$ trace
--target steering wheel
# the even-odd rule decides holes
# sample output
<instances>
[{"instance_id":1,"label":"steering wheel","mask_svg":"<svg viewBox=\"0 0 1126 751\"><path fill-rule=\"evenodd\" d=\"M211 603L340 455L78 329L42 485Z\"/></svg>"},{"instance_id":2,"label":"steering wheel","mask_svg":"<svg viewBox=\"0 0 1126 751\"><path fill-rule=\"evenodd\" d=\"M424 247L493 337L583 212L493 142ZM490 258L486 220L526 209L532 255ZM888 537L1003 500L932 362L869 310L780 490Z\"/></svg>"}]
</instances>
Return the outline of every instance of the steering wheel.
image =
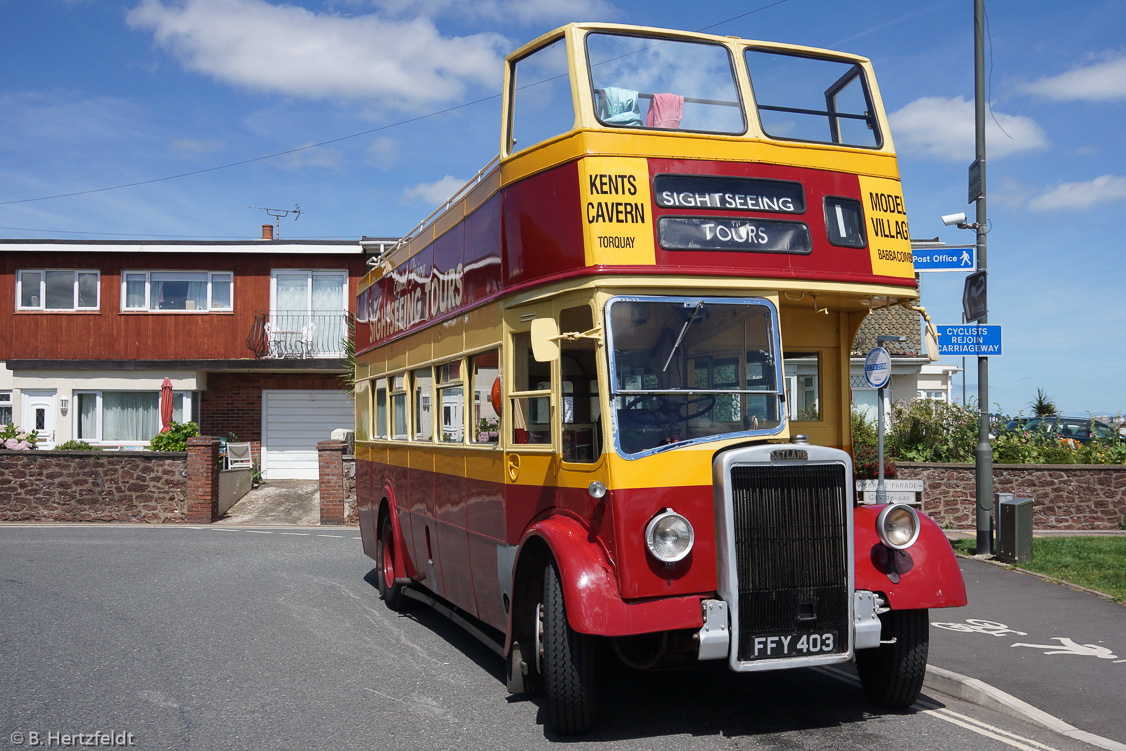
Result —
<instances>
[{"instance_id":1,"label":"steering wheel","mask_svg":"<svg viewBox=\"0 0 1126 751\"><path fill-rule=\"evenodd\" d=\"M678 403L664 395L651 396L647 395L639 396L628 402L619 413L623 420L639 425L648 426L664 425L682 421L689 421L705 415L713 409L716 402L716 395L706 394L701 396ZM638 405L649 399L657 399L657 407L650 409L637 409ZM691 409L696 405L704 405L694 411ZM685 415L680 415L682 408L686 411Z\"/></svg>"}]
</instances>

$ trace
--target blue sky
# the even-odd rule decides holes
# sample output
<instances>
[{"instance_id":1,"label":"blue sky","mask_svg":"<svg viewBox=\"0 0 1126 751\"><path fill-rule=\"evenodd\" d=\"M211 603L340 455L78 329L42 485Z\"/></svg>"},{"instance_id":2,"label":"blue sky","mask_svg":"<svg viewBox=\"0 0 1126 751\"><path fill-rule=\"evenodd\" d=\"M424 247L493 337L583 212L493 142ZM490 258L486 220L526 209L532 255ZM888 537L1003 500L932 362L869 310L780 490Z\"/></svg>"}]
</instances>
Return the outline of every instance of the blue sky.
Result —
<instances>
[{"instance_id":1,"label":"blue sky","mask_svg":"<svg viewBox=\"0 0 1126 751\"><path fill-rule=\"evenodd\" d=\"M635 23L839 49L872 58L898 150L912 237L973 243L974 232L943 227L940 215L975 209L966 204L967 167L974 157L972 0L920 4L878 0L857 4L812 0L692 3L669 0L303 0L0 0L0 236L14 238L151 239L255 239L269 216L251 206L303 210L281 221L281 238L391 237L405 232L498 152L501 61L508 51L555 27L577 19ZM1126 279L1120 218L1126 213L1126 40L1126 3L1116 0L994 2L987 3L990 120L988 134L990 321L1004 326L1004 355L990 360L990 401L1010 413L1025 409L1041 387L1066 413L1126 413ZM938 324L959 323L963 274L927 273L922 278L923 301ZM968 393L976 396L976 367L970 358Z\"/></svg>"}]
</instances>

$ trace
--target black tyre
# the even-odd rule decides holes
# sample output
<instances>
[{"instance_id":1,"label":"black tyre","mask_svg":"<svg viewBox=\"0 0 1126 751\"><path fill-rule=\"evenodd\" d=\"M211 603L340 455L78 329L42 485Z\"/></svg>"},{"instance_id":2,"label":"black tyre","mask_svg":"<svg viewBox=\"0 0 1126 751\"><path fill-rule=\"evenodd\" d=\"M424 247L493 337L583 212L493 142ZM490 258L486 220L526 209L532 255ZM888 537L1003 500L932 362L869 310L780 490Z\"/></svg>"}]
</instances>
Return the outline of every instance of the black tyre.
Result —
<instances>
[{"instance_id":1,"label":"black tyre","mask_svg":"<svg viewBox=\"0 0 1126 751\"><path fill-rule=\"evenodd\" d=\"M389 610L398 612L407 608L409 600L404 593L402 585L396 583L396 578L403 574L399 569L401 559L396 548L392 522L389 515L384 513L380 518L376 557L378 572L378 586L379 592Z\"/></svg>"},{"instance_id":2,"label":"black tyre","mask_svg":"<svg viewBox=\"0 0 1126 751\"><path fill-rule=\"evenodd\" d=\"M927 664L929 645L929 627L928 610L912 610L890 611L881 615L881 640L886 641L894 639L894 643L884 644L877 648L856 650L857 669L867 698L873 703L886 708L903 709L915 703L922 689Z\"/></svg>"},{"instance_id":3,"label":"black tyre","mask_svg":"<svg viewBox=\"0 0 1126 751\"><path fill-rule=\"evenodd\" d=\"M593 654L594 648L591 637L574 631L568 623L560 578L553 562L547 566L544 573L544 598L542 620L542 674L548 725L553 731L562 735L587 733L593 726L596 712Z\"/></svg>"}]
</instances>

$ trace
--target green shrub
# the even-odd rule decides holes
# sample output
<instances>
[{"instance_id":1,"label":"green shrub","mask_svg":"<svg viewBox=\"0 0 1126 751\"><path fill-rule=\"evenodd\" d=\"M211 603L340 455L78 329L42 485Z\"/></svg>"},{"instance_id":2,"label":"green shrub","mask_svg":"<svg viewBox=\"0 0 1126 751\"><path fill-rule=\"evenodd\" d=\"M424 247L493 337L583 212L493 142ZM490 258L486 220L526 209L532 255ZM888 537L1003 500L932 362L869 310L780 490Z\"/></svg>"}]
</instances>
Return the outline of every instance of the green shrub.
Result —
<instances>
[{"instance_id":1,"label":"green shrub","mask_svg":"<svg viewBox=\"0 0 1126 751\"><path fill-rule=\"evenodd\" d=\"M0 449L15 450L36 450L39 436L37 431L25 431L13 424L7 425L0 425Z\"/></svg>"},{"instance_id":2,"label":"green shrub","mask_svg":"<svg viewBox=\"0 0 1126 751\"><path fill-rule=\"evenodd\" d=\"M854 408L851 411L851 425L852 429L854 473L857 479L872 479L878 477L878 437L876 426ZM897 472L894 458L889 456L887 443L885 440L885 477L895 477Z\"/></svg>"},{"instance_id":3,"label":"green shrub","mask_svg":"<svg viewBox=\"0 0 1126 751\"><path fill-rule=\"evenodd\" d=\"M84 451L101 451L102 447L94 446L85 441L72 439L55 446L55 450Z\"/></svg>"},{"instance_id":4,"label":"green shrub","mask_svg":"<svg viewBox=\"0 0 1126 751\"><path fill-rule=\"evenodd\" d=\"M907 403L894 405L889 419L890 429L886 441L891 444L890 453L901 461L926 462L964 462L973 461L978 435L978 414L976 409L927 399L917 399Z\"/></svg>"},{"instance_id":5,"label":"green shrub","mask_svg":"<svg viewBox=\"0 0 1126 751\"><path fill-rule=\"evenodd\" d=\"M157 434L150 440L150 449L154 451L163 451L182 452L187 450L187 438L201 436L199 427L195 422L179 423L172 421L169 431Z\"/></svg>"}]
</instances>

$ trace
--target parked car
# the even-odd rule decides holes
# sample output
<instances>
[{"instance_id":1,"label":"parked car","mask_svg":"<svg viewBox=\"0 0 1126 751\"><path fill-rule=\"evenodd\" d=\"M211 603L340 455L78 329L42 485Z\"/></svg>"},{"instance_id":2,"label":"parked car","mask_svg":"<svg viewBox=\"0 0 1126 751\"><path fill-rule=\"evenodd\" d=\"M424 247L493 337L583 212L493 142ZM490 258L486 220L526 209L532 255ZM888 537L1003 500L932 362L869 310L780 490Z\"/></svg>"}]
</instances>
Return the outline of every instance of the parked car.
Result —
<instances>
[{"instance_id":1,"label":"parked car","mask_svg":"<svg viewBox=\"0 0 1126 751\"><path fill-rule=\"evenodd\" d=\"M1088 418L1051 416L1030 419L1022 426L1014 428L1023 432L1040 433L1060 439L1069 439L1086 444L1094 437L1103 440L1115 438L1115 430L1109 425L1100 421Z\"/></svg>"}]
</instances>

